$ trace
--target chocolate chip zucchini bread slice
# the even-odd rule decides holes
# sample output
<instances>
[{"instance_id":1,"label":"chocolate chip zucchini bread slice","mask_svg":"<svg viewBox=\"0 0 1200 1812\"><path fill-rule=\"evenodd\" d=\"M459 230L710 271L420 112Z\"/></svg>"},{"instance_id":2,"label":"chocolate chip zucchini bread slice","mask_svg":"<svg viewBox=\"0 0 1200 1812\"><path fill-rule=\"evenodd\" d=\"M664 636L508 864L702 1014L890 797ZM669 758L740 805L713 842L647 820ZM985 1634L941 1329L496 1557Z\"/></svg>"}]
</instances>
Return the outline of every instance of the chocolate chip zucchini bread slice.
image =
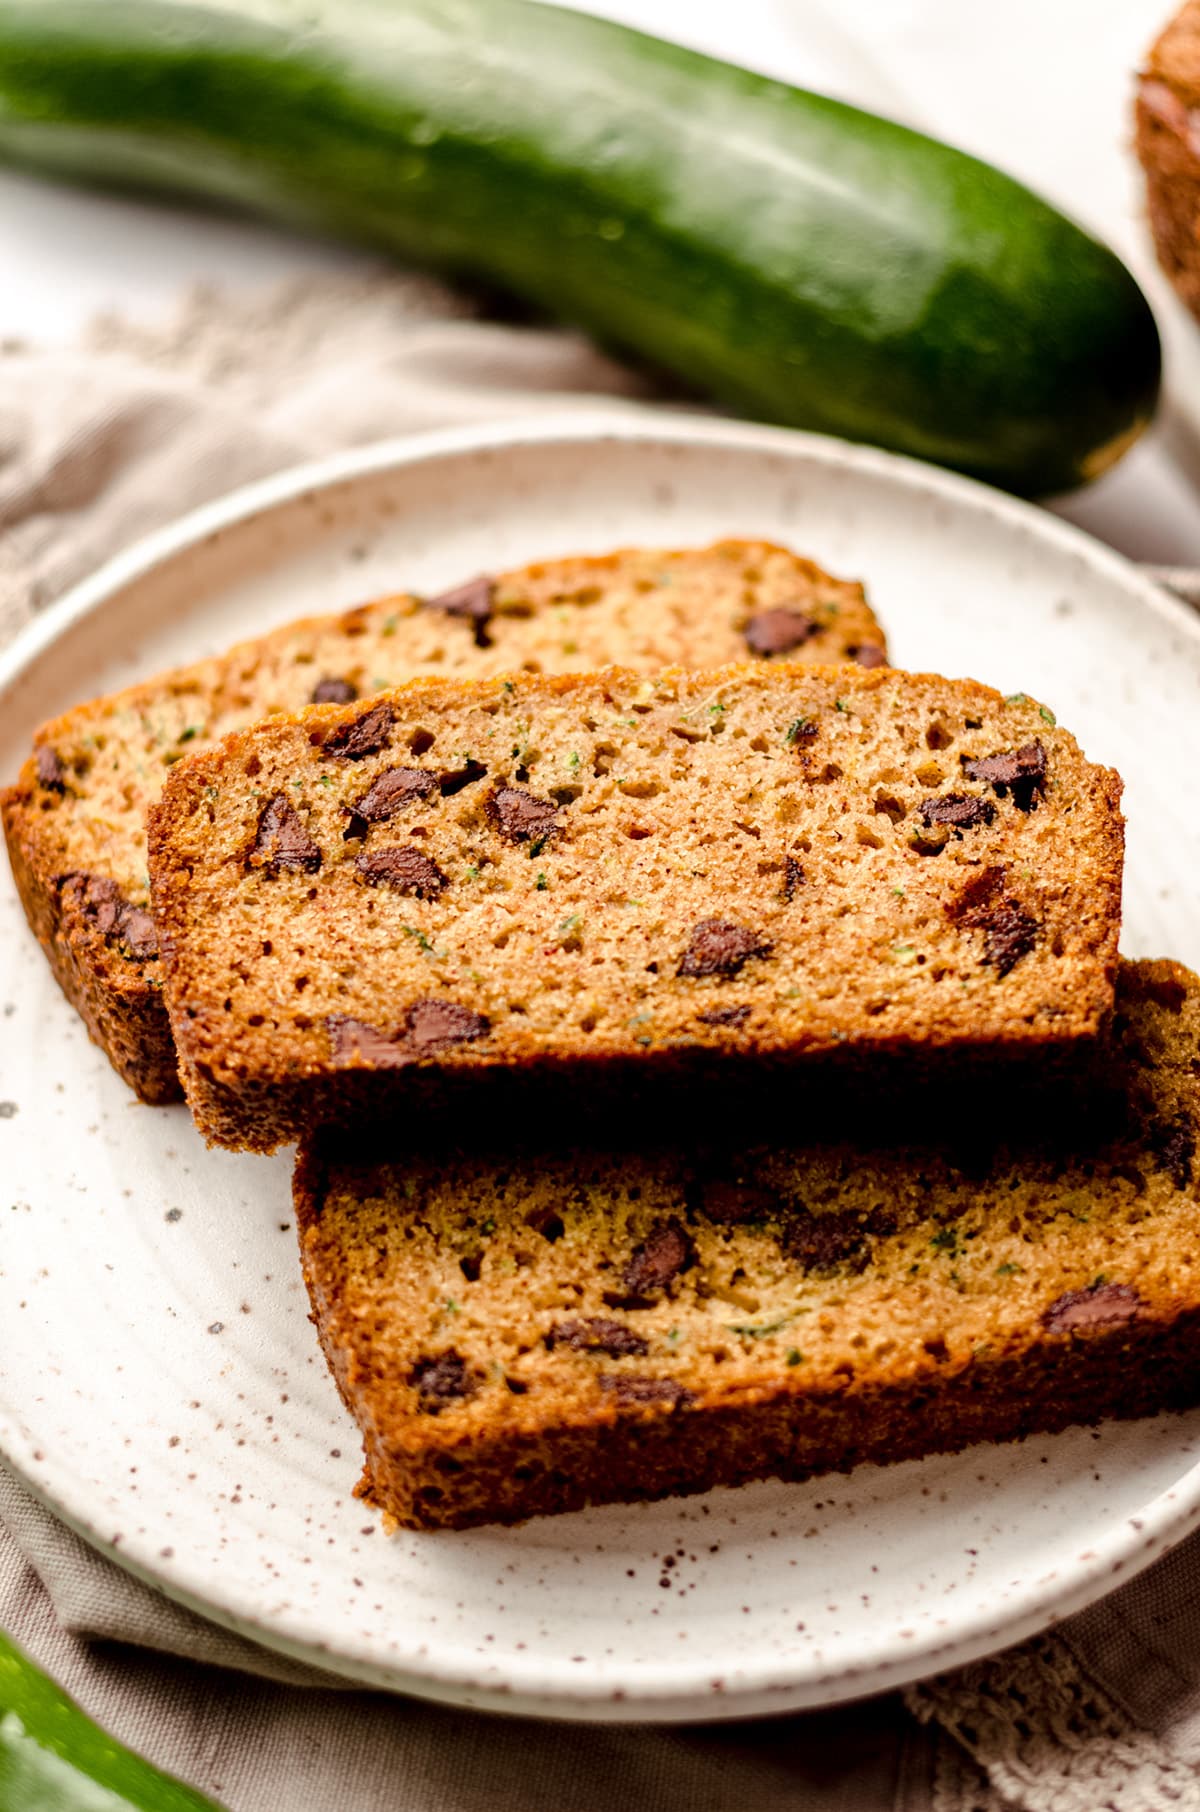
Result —
<instances>
[{"instance_id":1,"label":"chocolate chip zucchini bread slice","mask_svg":"<svg viewBox=\"0 0 1200 1812\"><path fill-rule=\"evenodd\" d=\"M494 1105L517 1085L563 1085L577 1115L604 1093L729 1070L763 1069L834 1054L1045 1050L1094 1036L1113 1000L1123 840L1118 776L1089 762L1044 706L970 682L844 666L744 665L706 671L417 682L371 703L275 717L177 765L150 816L150 866L169 1008L188 1099L201 1131L214 1143L269 1150L319 1120L420 1113L433 1101L485 1091Z\"/></svg>"},{"instance_id":2,"label":"chocolate chip zucchini bread slice","mask_svg":"<svg viewBox=\"0 0 1200 1812\"><path fill-rule=\"evenodd\" d=\"M1136 148L1146 176L1148 213L1160 264L1194 314L1200 315L1200 0L1188 0L1153 44L1139 79L1136 107Z\"/></svg>"},{"instance_id":3,"label":"chocolate chip zucchini bread slice","mask_svg":"<svg viewBox=\"0 0 1200 1812\"><path fill-rule=\"evenodd\" d=\"M43 726L18 781L0 799L10 856L26 913L62 987L122 1076L148 1102L172 1101L180 1094L174 1048L161 995L158 939L149 906L144 820L173 763L249 723L317 701L353 701L424 672L480 677L515 671L584 671L616 662L650 671L665 665L709 666L744 657L881 665L887 660L883 635L858 585L838 580L784 548L759 541L725 540L699 550L633 550L545 562L492 578L482 577L435 598L390 597L337 616L300 621L218 656L86 704Z\"/></svg>"},{"instance_id":4,"label":"chocolate chip zucchini bread slice","mask_svg":"<svg viewBox=\"0 0 1200 1812\"><path fill-rule=\"evenodd\" d=\"M455 1148L409 1152L393 1137L382 1151L333 1133L308 1141L296 1170L295 1195L302 1259L318 1335L343 1399L363 1434L366 1463L360 1493L406 1527L453 1527L734 1484L770 1474L793 1478L1195 1402L1200 1396L1200 1211L1194 1159L1200 1090L1200 981L1175 964L1123 965L1116 1013L1091 1094L1074 1117L974 1110L908 1127L907 1143L877 1146L871 1131L798 1149L779 1142L631 1156L532 1143L491 1156Z\"/></svg>"}]
</instances>

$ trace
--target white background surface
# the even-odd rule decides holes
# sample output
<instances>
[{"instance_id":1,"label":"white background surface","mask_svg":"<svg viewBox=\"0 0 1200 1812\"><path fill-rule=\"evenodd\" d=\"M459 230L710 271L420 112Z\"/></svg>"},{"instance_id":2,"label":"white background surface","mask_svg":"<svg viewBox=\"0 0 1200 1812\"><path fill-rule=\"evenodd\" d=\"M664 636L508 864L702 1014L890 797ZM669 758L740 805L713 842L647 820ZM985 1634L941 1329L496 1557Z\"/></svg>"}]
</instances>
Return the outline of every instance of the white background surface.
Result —
<instances>
[{"instance_id":1,"label":"white background surface","mask_svg":"<svg viewBox=\"0 0 1200 1812\"><path fill-rule=\"evenodd\" d=\"M1140 178L1129 147L1133 71L1171 9L1172 0L939 0L603 0L591 0L589 9L907 120L991 160L1035 186L1114 244L1130 262L1169 319L1172 380L1179 408L1200 420L1200 330L1176 316L1156 274L1140 215ZM112 306L144 316L165 315L182 286L198 278L251 287L303 270L364 264L359 254L250 223L59 188L6 173L0 176L0 337L69 340L95 309ZM1160 429L1109 477L1061 511L1135 557L1170 563L1200 563L1200 496L1176 459L1177 439Z\"/></svg>"}]
</instances>

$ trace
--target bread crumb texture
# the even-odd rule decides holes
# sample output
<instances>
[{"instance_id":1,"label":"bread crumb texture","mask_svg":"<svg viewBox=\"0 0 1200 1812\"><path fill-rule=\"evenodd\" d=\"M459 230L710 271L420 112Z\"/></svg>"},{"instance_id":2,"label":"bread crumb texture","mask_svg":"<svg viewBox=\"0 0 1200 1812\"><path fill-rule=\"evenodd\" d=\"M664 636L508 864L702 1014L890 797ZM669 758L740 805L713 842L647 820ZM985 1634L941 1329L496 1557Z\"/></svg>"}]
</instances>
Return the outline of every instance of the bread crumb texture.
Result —
<instances>
[{"instance_id":1,"label":"bread crumb texture","mask_svg":"<svg viewBox=\"0 0 1200 1812\"><path fill-rule=\"evenodd\" d=\"M1037 702L938 677L770 663L691 673L419 682L370 704L279 716L177 766L150 821L154 911L163 936L168 1000L188 1094L201 1129L219 1142L263 1147L293 1136L336 1103L321 1081L349 1073L393 1096L414 1069L554 1068L633 1056L642 1069L704 1049L793 1056L855 1045L865 1050L1061 1043L1095 1033L1113 1000L1123 840L1117 775L1090 762Z\"/></svg>"},{"instance_id":2,"label":"bread crumb texture","mask_svg":"<svg viewBox=\"0 0 1200 1812\"><path fill-rule=\"evenodd\" d=\"M1146 176L1148 213L1161 265L1192 312L1200 315L1200 2L1189 0L1168 24L1150 50L1139 80L1136 108L1136 150Z\"/></svg>"},{"instance_id":3,"label":"bread crumb texture","mask_svg":"<svg viewBox=\"0 0 1200 1812\"><path fill-rule=\"evenodd\" d=\"M777 1475L792 1477L1192 1401L1200 1388L1200 1212L1195 1183L1195 1134L1200 1082L1200 982L1169 962L1123 965L1116 1012L1091 1093L1070 1116L1002 1110L931 1118L903 1145L874 1150L869 1126L856 1141L791 1150L784 1144L700 1144L688 1154L631 1156L533 1145L492 1158L444 1148L426 1157L328 1135L303 1151L295 1182L303 1263L321 1343L366 1447L365 1495L407 1526L456 1526Z\"/></svg>"},{"instance_id":4,"label":"bread crumb texture","mask_svg":"<svg viewBox=\"0 0 1200 1812\"><path fill-rule=\"evenodd\" d=\"M351 703L423 673L486 677L505 673L585 671L617 661L647 672L666 665L709 666L741 658L886 663L885 639L858 584L839 580L783 548L759 541L725 540L698 550L634 550L541 563L497 576L480 576L438 597L392 596L336 616L300 621L220 655L80 706L42 727L18 781L0 797L10 856L26 913L65 991L122 1075L147 1101L171 1100L180 1094L174 1051L162 1000L157 934L150 908L144 821L174 764L260 719L316 703Z\"/></svg>"}]
</instances>

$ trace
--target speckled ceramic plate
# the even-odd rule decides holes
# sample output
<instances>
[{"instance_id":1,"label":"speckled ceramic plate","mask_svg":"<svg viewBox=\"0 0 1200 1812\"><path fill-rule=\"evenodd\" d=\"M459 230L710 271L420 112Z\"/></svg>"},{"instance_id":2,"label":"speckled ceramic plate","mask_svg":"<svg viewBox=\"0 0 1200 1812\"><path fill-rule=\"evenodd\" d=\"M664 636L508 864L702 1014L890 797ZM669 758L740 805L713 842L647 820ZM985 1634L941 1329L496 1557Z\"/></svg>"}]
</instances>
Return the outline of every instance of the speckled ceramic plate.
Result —
<instances>
[{"instance_id":1,"label":"speckled ceramic plate","mask_svg":"<svg viewBox=\"0 0 1200 1812\"><path fill-rule=\"evenodd\" d=\"M698 1499L540 1520L515 1530L388 1538L351 1496L358 1447L308 1325L291 1224L288 1162L205 1151L182 1108L148 1109L133 1102L60 997L27 931L5 870L0 898L0 1446L18 1471L88 1539L177 1599L258 1640L367 1681L474 1706L587 1718L707 1718L823 1703L885 1687L1018 1639L1102 1593L1200 1520L1200 1412L795 1485L769 1483ZM1129 856L1126 950L1200 962L1200 831L1192 778L1200 769L1200 624L1116 557L1042 513L927 468L815 438L726 424L616 414L374 448L252 489L145 543L53 609L0 663L0 775L14 773L37 721L85 696L303 612L336 608L388 587L439 588L478 569L621 543L687 543L730 532L782 537L838 572L864 577L901 661L1035 692L1128 780Z\"/></svg>"}]
</instances>

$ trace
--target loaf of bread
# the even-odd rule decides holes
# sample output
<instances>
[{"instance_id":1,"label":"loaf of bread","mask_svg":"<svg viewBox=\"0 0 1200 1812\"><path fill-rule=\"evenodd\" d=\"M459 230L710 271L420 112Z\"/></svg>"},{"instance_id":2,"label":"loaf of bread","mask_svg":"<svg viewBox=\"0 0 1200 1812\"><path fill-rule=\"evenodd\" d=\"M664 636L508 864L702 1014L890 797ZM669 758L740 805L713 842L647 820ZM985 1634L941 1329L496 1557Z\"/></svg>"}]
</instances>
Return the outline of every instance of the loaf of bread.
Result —
<instances>
[{"instance_id":1,"label":"loaf of bread","mask_svg":"<svg viewBox=\"0 0 1200 1812\"><path fill-rule=\"evenodd\" d=\"M1089 762L1044 706L969 682L852 667L740 666L708 671L421 681L369 703L277 716L177 765L150 816L150 866L166 993L187 1096L199 1128L212 1143L269 1150L317 1122L417 1115L434 1098L466 1100L485 1081L493 1108L513 1089L565 1084L576 1117L589 1102L718 1069L746 1074L834 1053L1043 1051L1095 1036L1113 1000L1123 844L1118 776Z\"/></svg>"},{"instance_id":2,"label":"loaf of bread","mask_svg":"<svg viewBox=\"0 0 1200 1812\"><path fill-rule=\"evenodd\" d=\"M1146 177L1149 218L1160 263L1187 305L1200 316L1200 0L1188 0L1152 46L1139 81L1136 109L1136 147Z\"/></svg>"},{"instance_id":3,"label":"loaf of bread","mask_svg":"<svg viewBox=\"0 0 1200 1812\"><path fill-rule=\"evenodd\" d=\"M492 578L480 578L437 598L391 597L339 616L301 621L215 657L82 706L43 726L19 779L0 799L10 856L24 908L62 987L122 1076L147 1102L169 1101L180 1095L176 1058L161 994L158 941L149 906L144 817L174 762L259 719L321 700L352 701L424 672L479 677L514 671L584 671L617 661L649 672L663 665L706 666L751 656L878 666L886 660L883 635L858 585L840 581L783 548L756 541L728 540L700 550L635 550L548 562Z\"/></svg>"},{"instance_id":4,"label":"loaf of bread","mask_svg":"<svg viewBox=\"0 0 1200 1812\"><path fill-rule=\"evenodd\" d=\"M754 1127L764 1144L720 1144L639 1156L565 1149L546 1127L513 1149L409 1152L393 1137L382 1150L339 1135L318 1136L303 1148L294 1183L302 1257L318 1335L346 1405L364 1435L366 1466L359 1493L405 1527L453 1527L730 1485L767 1474L794 1478L1193 1402L1200 1398L1200 1211L1194 1165L1200 1090L1200 981L1175 964L1125 964L1118 984L1118 1008L1092 1093L1072 1117L1039 1113L1035 1095L993 1099L910 1130L917 1143L876 1149L870 1125L849 1142L790 1148L783 1128Z\"/></svg>"}]
</instances>

